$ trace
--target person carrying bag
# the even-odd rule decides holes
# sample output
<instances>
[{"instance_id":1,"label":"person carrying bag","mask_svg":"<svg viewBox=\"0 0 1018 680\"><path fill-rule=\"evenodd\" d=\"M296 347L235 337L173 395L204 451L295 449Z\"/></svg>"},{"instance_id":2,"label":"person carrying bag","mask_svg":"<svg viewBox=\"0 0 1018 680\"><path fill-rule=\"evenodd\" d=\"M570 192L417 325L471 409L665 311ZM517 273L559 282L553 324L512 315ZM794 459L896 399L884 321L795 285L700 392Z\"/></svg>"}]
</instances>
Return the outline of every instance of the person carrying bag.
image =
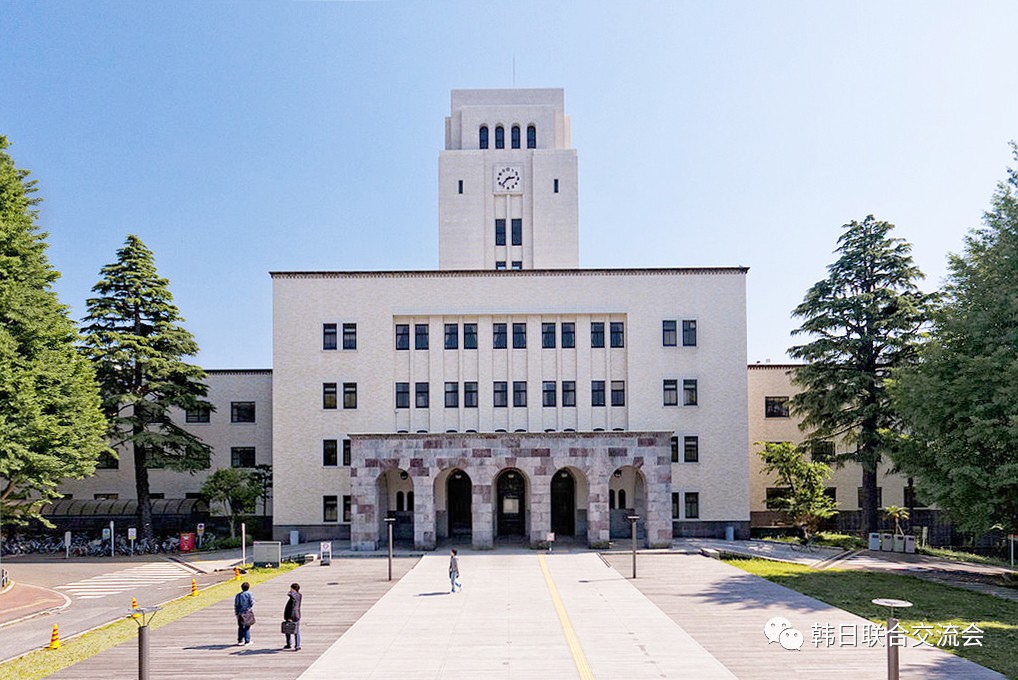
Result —
<instances>
[{"instance_id":1,"label":"person carrying bag","mask_svg":"<svg viewBox=\"0 0 1018 680\"><path fill-rule=\"evenodd\" d=\"M241 584L241 592L235 596L234 605L238 626L237 645L250 645L250 628L255 622L255 616L253 610L254 601L253 596L249 593L250 585L247 581Z\"/></svg>"},{"instance_id":2,"label":"person carrying bag","mask_svg":"<svg viewBox=\"0 0 1018 680\"><path fill-rule=\"evenodd\" d=\"M294 639L294 643L293 648L295 652L301 649L300 625L301 613L301 604L302 596L300 592L300 587L298 583L292 583L288 593L288 597L283 614L284 620L281 624L281 631L285 636L285 644L284 649L291 649L291 635Z\"/></svg>"}]
</instances>

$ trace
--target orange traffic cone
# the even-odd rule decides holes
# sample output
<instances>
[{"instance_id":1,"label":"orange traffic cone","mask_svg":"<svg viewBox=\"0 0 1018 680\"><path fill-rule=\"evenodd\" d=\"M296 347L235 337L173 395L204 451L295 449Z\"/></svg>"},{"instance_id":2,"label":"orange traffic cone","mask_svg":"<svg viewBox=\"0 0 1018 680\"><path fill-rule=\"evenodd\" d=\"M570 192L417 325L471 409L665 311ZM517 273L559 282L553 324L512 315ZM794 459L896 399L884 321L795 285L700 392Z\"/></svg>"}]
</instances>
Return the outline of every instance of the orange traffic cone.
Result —
<instances>
[{"instance_id":1,"label":"orange traffic cone","mask_svg":"<svg viewBox=\"0 0 1018 680\"><path fill-rule=\"evenodd\" d=\"M132 603L131 607L133 611L134 610L138 609L138 603L136 598L132 597ZM140 614L139 614L135 612L131 614L132 619L133 618L140 618Z\"/></svg>"},{"instance_id":2,"label":"orange traffic cone","mask_svg":"<svg viewBox=\"0 0 1018 680\"><path fill-rule=\"evenodd\" d=\"M234 572L234 580L240 580L240 572L239 567L235 567Z\"/></svg>"},{"instance_id":3,"label":"orange traffic cone","mask_svg":"<svg viewBox=\"0 0 1018 680\"><path fill-rule=\"evenodd\" d=\"M61 645L59 638L58 625L54 624L51 636L51 640L48 649L59 649Z\"/></svg>"},{"instance_id":4,"label":"orange traffic cone","mask_svg":"<svg viewBox=\"0 0 1018 680\"><path fill-rule=\"evenodd\" d=\"M197 584L195 579L192 579L190 596L197 596L198 594L198 589Z\"/></svg>"}]
</instances>

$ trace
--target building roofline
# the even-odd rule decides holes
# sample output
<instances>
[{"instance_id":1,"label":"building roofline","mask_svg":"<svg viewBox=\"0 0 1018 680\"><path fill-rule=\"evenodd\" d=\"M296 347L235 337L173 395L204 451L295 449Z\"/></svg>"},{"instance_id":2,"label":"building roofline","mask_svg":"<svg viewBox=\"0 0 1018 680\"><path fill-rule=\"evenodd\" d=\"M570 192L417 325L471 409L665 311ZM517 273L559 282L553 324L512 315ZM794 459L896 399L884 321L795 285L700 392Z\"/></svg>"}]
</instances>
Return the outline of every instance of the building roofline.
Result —
<instances>
[{"instance_id":1,"label":"building roofline","mask_svg":"<svg viewBox=\"0 0 1018 680\"><path fill-rule=\"evenodd\" d=\"M670 431L644 430L634 431L629 430L621 431L585 431L571 432L562 431L550 432L531 431L523 432L462 432L396 433L348 433L348 437L352 439L386 439L394 437L416 439L424 439L440 437L457 438L474 438L491 439L508 437L587 438L596 437L617 438L650 437L671 437L674 433Z\"/></svg>"},{"instance_id":2,"label":"building roofline","mask_svg":"<svg viewBox=\"0 0 1018 680\"><path fill-rule=\"evenodd\" d=\"M749 267L741 266L722 267L635 268L620 268L600 269L588 268L566 269L490 270L393 270L371 271L269 271L271 278L426 278L487 277L528 277L615 276L619 275L634 276L677 275L735 275L744 274L749 271Z\"/></svg>"},{"instance_id":3,"label":"building roofline","mask_svg":"<svg viewBox=\"0 0 1018 680\"><path fill-rule=\"evenodd\" d=\"M807 365L804 363L791 364L789 363L757 363L753 364L748 364L748 369L759 370L789 370L801 367Z\"/></svg>"},{"instance_id":4,"label":"building roofline","mask_svg":"<svg viewBox=\"0 0 1018 680\"><path fill-rule=\"evenodd\" d=\"M267 369L263 368L261 369L205 369L205 373L211 375L272 375L272 368Z\"/></svg>"}]
</instances>

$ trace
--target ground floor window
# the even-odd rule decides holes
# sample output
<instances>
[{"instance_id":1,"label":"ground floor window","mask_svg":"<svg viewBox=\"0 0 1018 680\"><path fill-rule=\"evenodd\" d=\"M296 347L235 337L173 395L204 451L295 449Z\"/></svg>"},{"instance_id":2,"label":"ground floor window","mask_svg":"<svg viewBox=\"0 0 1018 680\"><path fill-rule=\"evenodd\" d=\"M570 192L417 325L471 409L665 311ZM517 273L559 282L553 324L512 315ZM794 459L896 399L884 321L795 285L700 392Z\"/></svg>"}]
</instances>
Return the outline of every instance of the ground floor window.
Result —
<instances>
[{"instance_id":1,"label":"ground floor window","mask_svg":"<svg viewBox=\"0 0 1018 680\"><path fill-rule=\"evenodd\" d=\"M686 519L695 519L699 518L699 492L687 492L685 495L685 515Z\"/></svg>"}]
</instances>

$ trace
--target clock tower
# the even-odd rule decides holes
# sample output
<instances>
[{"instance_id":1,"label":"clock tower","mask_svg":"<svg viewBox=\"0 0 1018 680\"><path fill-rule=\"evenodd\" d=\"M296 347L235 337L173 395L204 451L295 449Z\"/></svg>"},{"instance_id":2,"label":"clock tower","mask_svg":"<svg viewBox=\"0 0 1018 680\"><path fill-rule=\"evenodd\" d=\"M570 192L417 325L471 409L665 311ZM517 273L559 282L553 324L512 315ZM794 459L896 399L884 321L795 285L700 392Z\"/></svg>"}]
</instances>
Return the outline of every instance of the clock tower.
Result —
<instances>
[{"instance_id":1,"label":"clock tower","mask_svg":"<svg viewBox=\"0 0 1018 680\"><path fill-rule=\"evenodd\" d=\"M512 89L508 90L453 90L451 98L451 115L446 118L446 145L439 158L439 232L440 270L565 269L578 268L578 208L576 151L570 147L569 117L564 114L564 94L562 89Z\"/></svg>"}]
</instances>

